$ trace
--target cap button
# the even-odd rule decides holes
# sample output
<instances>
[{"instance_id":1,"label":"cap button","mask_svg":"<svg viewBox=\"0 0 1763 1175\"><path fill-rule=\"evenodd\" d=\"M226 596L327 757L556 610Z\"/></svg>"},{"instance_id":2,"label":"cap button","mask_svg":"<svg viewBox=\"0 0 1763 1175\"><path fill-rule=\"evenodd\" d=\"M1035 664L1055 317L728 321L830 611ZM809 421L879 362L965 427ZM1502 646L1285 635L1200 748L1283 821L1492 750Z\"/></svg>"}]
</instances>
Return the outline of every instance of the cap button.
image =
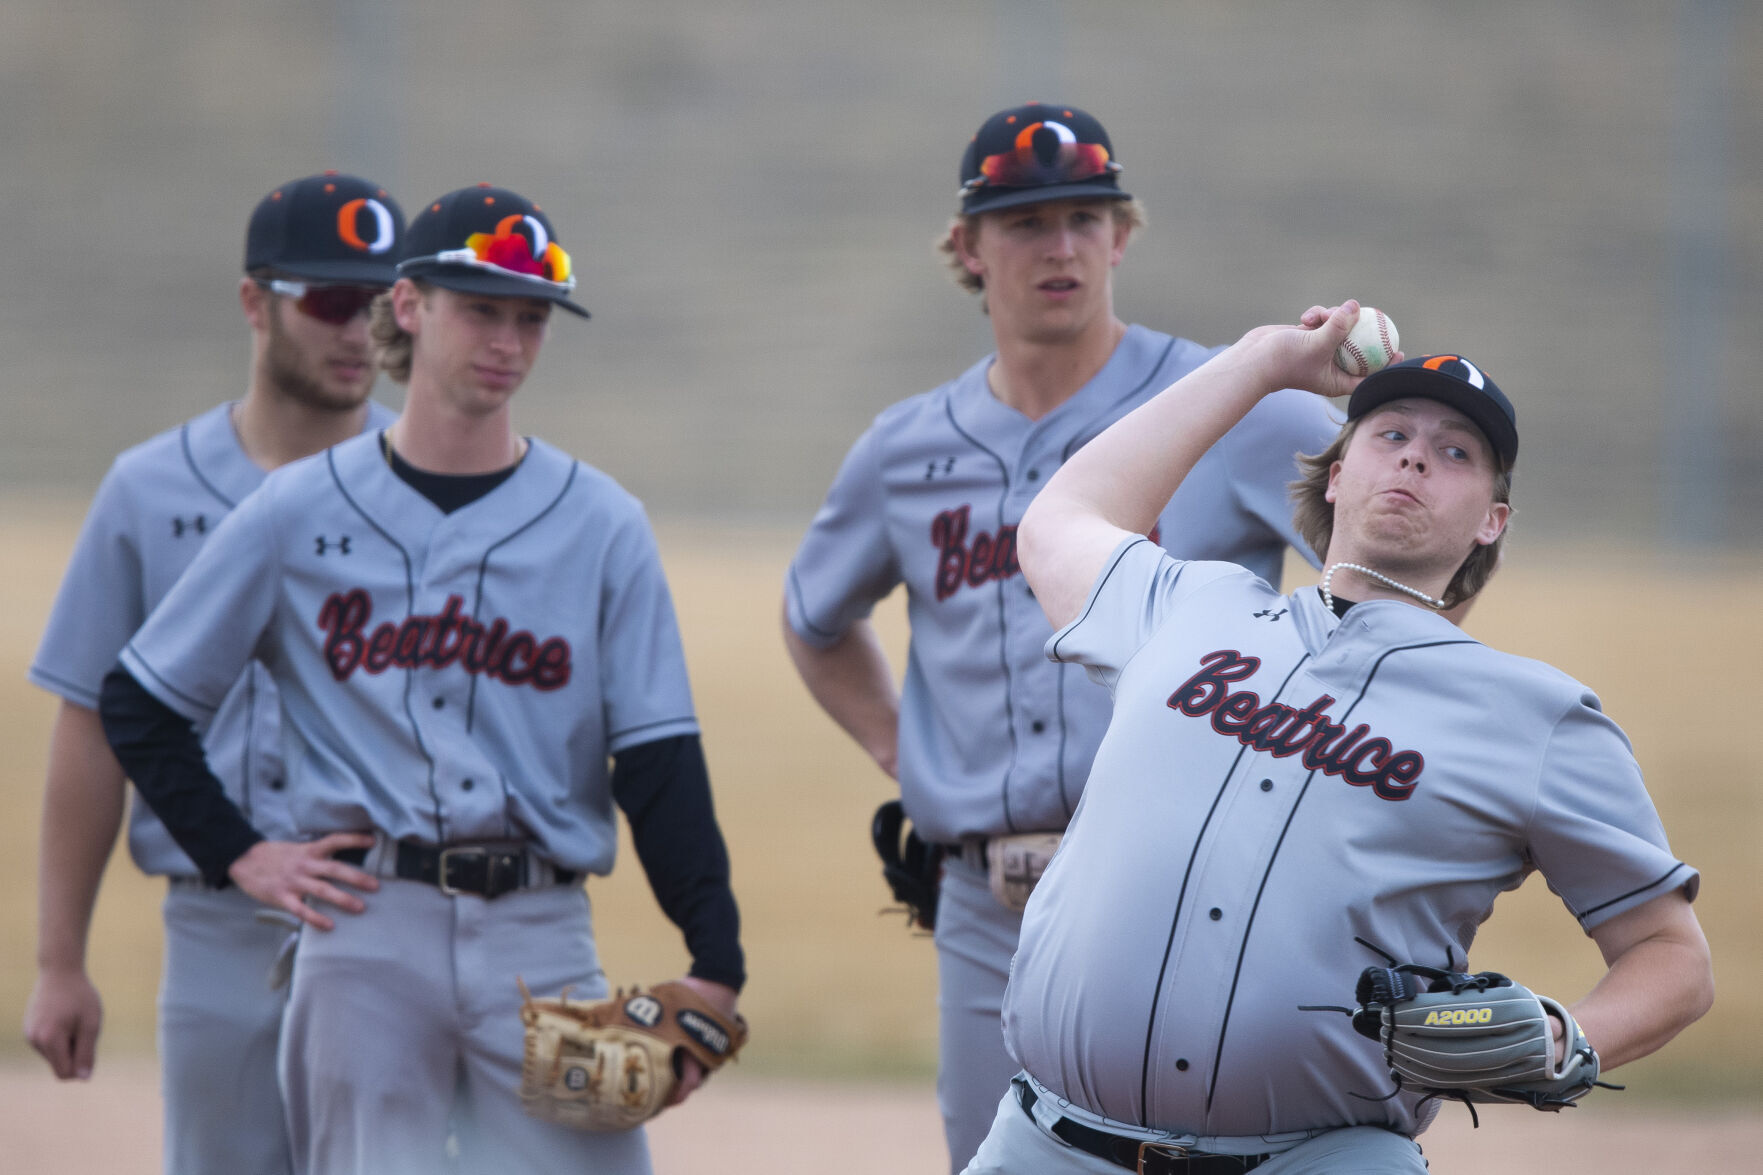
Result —
<instances>
[{"instance_id":1,"label":"cap button","mask_svg":"<svg viewBox=\"0 0 1763 1175\"><path fill-rule=\"evenodd\" d=\"M479 188L489 188L493 185L486 181L479 181L476 186Z\"/></svg>"}]
</instances>

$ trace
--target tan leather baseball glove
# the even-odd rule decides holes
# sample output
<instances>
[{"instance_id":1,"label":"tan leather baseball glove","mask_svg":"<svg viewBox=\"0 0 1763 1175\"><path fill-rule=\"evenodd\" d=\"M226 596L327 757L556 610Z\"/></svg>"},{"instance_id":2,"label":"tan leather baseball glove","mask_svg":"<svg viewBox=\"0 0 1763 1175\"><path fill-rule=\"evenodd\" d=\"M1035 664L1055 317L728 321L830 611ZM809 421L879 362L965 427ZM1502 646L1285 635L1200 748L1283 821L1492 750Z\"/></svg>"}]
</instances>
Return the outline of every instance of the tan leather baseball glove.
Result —
<instances>
[{"instance_id":1,"label":"tan leather baseball glove","mask_svg":"<svg viewBox=\"0 0 1763 1175\"><path fill-rule=\"evenodd\" d=\"M602 1131L630 1130L658 1114L667 1104L677 1086L683 1056L689 1054L711 1072L736 1055L748 1038L748 1024L738 1015L731 1021L686 984L674 980L593 1002L569 1001L567 989L556 998L534 999L521 981L525 1043L521 1094L524 1110L533 1117L578 1129Z\"/></svg>"}]
</instances>

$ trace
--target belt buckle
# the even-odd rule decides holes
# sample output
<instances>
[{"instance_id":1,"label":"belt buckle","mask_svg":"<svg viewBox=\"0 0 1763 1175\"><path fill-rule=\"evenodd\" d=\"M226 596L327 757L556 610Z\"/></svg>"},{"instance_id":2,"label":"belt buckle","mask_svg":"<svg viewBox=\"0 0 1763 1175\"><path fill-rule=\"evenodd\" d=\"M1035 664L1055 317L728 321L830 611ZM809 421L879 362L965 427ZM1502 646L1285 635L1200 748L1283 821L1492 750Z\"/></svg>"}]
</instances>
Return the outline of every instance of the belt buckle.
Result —
<instances>
[{"instance_id":1,"label":"belt buckle","mask_svg":"<svg viewBox=\"0 0 1763 1175\"><path fill-rule=\"evenodd\" d=\"M487 860L490 851L485 847L480 845L446 846L439 853L437 885L442 893L449 896L455 896L472 891L459 889L451 884L449 878L449 867L451 859L455 857L475 857Z\"/></svg>"},{"instance_id":2,"label":"belt buckle","mask_svg":"<svg viewBox=\"0 0 1763 1175\"><path fill-rule=\"evenodd\" d=\"M1139 1145L1137 1167L1138 1175L1168 1175L1186 1170L1190 1147L1183 1145L1164 1141L1146 1140Z\"/></svg>"}]
</instances>

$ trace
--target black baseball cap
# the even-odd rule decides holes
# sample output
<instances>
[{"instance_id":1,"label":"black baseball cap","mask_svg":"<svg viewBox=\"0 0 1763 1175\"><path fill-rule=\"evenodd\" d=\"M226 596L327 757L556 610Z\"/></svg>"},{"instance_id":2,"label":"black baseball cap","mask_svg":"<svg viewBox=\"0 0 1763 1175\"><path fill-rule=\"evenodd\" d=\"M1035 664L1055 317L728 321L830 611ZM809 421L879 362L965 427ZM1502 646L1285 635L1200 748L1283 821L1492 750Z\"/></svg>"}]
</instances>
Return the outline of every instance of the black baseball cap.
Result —
<instances>
[{"instance_id":1,"label":"black baseball cap","mask_svg":"<svg viewBox=\"0 0 1763 1175\"><path fill-rule=\"evenodd\" d=\"M1114 160L1111 141L1097 119L1075 107L1036 102L1001 111L987 119L970 142L961 160L961 212L967 214L1050 200L1084 198L1131 199L1118 185L1119 164Z\"/></svg>"},{"instance_id":2,"label":"black baseball cap","mask_svg":"<svg viewBox=\"0 0 1763 1175\"><path fill-rule=\"evenodd\" d=\"M383 187L356 176L328 171L281 185L266 195L254 209L248 225L244 258L244 271L254 276L283 276L321 282L389 286L396 280L406 226L402 210Z\"/></svg>"},{"instance_id":3,"label":"black baseball cap","mask_svg":"<svg viewBox=\"0 0 1763 1175\"><path fill-rule=\"evenodd\" d=\"M1446 405L1464 414L1484 433L1504 470L1512 469L1519 449L1514 407L1497 385L1478 366L1458 354L1416 356L1385 367L1364 378L1349 398L1348 420L1357 419L1385 403L1402 398L1426 398Z\"/></svg>"},{"instance_id":4,"label":"black baseball cap","mask_svg":"<svg viewBox=\"0 0 1763 1175\"><path fill-rule=\"evenodd\" d=\"M514 192L484 183L448 193L429 203L410 224L405 259L398 266L398 276L421 279L451 290L502 297L526 297L549 300L584 318L590 315L568 297L575 287L571 258L556 241L551 222L539 206Z\"/></svg>"}]
</instances>

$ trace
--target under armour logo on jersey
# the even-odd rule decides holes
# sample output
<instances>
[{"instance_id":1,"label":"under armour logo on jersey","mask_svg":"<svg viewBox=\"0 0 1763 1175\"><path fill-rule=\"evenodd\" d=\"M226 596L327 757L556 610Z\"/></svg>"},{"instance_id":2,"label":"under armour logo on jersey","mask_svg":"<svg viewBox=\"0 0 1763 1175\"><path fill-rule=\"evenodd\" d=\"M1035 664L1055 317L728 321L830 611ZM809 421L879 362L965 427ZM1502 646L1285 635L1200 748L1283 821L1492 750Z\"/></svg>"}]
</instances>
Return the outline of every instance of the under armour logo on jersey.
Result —
<instances>
[{"instance_id":1,"label":"under armour logo on jersey","mask_svg":"<svg viewBox=\"0 0 1763 1175\"><path fill-rule=\"evenodd\" d=\"M197 534L205 534L208 528L208 523L205 514L197 514L190 521L175 515L172 520L172 531L174 538L182 538L188 532L192 531Z\"/></svg>"},{"instance_id":2,"label":"under armour logo on jersey","mask_svg":"<svg viewBox=\"0 0 1763 1175\"><path fill-rule=\"evenodd\" d=\"M934 460L927 462L926 469L923 480L930 481L939 476L947 476L952 473L956 460L953 456L939 460Z\"/></svg>"},{"instance_id":3,"label":"under armour logo on jersey","mask_svg":"<svg viewBox=\"0 0 1763 1175\"><path fill-rule=\"evenodd\" d=\"M351 554L351 541L350 536L344 535L335 540L328 540L323 535L315 536L316 554L320 556L326 555L329 551L334 550L343 555Z\"/></svg>"},{"instance_id":4,"label":"under armour logo on jersey","mask_svg":"<svg viewBox=\"0 0 1763 1175\"><path fill-rule=\"evenodd\" d=\"M1287 613L1287 609L1282 608L1277 610L1266 609L1253 613L1252 616L1259 619L1266 619L1270 622L1276 622Z\"/></svg>"}]
</instances>

